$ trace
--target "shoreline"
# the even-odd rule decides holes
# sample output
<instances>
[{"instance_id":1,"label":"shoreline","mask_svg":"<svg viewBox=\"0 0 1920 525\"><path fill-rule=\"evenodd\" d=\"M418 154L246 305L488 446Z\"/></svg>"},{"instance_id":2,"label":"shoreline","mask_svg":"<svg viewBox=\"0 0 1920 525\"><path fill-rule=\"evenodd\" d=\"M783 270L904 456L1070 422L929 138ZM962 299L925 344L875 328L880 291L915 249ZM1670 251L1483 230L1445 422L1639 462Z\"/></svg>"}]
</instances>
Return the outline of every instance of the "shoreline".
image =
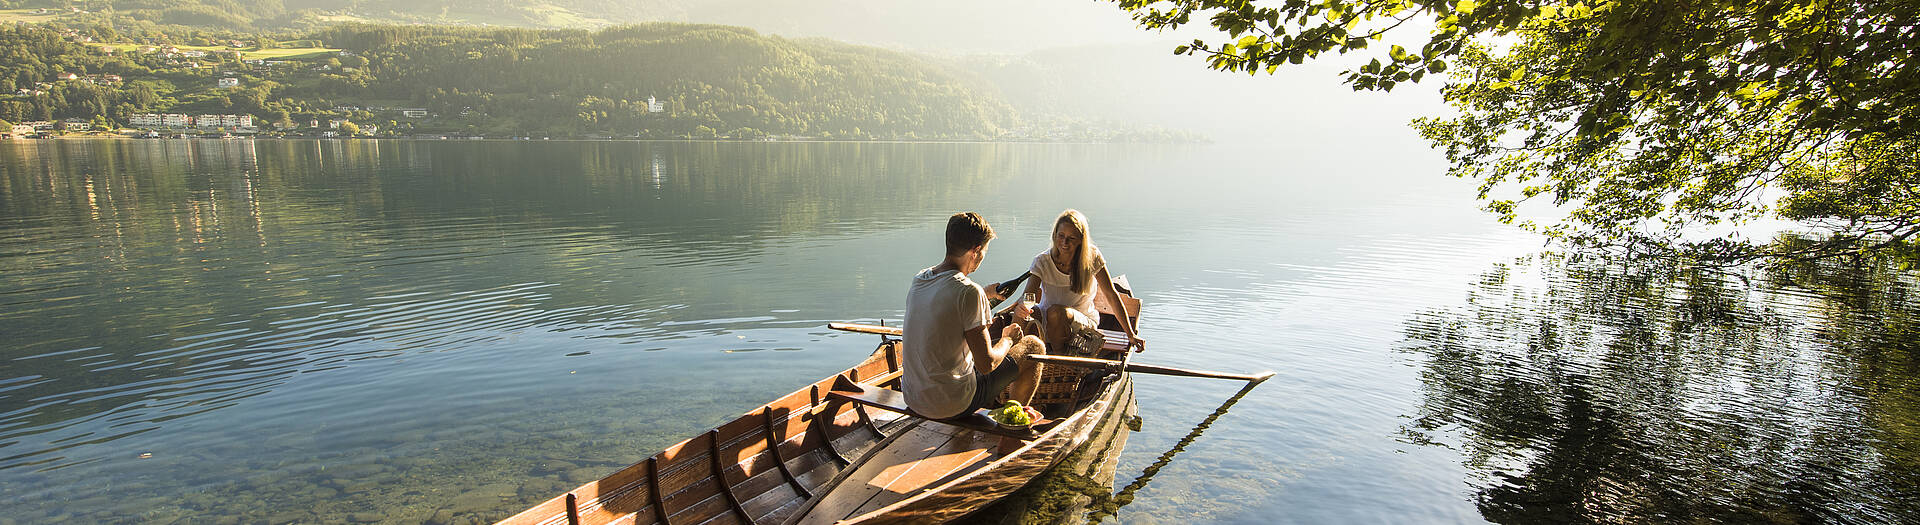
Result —
<instances>
[{"instance_id":1,"label":"shoreline","mask_svg":"<svg viewBox=\"0 0 1920 525\"><path fill-rule=\"evenodd\" d=\"M142 137L96 134L75 134L28 138L8 137L0 142L58 140L118 140L141 141L172 140L203 141L247 140L294 140L337 141L360 140L446 142L656 142L755 143L858 143L881 144L1042 144L1065 145L1138 145L1205 146L1214 142L1103 142L1081 141L1005 140L972 141L955 139L943 140L867 140L809 139L775 140L689 139L592 138L554 138L532 139L472 137L451 138L409 137L296 137L274 136L190 137Z\"/></svg>"}]
</instances>

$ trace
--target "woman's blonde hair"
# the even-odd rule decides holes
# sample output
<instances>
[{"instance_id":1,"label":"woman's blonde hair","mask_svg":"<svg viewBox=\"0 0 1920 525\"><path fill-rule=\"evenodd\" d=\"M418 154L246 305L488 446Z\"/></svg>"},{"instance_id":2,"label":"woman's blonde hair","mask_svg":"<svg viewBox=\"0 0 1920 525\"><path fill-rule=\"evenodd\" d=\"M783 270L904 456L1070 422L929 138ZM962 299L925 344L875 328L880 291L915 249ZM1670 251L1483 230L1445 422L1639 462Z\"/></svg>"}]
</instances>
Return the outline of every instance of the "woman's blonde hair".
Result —
<instances>
[{"instance_id":1,"label":"woman's blonde hair","mask_svg":"<svg viewBox=\"0 0 1920 525\"><path fill-rule=\"evenodd\" d=\"M1088 223L1084 214L1074 209L1067 209L1060 214L1055 223L1055 231L1062 225L1068 225L1078 233L1080 239L1079 244L1075 249L1075 255L1072 261L1069 274L1070 280L1070 289L1077 294L1084 294L1091 288L1092 280L1093 250Z\"/></svg>"}]
</instances>

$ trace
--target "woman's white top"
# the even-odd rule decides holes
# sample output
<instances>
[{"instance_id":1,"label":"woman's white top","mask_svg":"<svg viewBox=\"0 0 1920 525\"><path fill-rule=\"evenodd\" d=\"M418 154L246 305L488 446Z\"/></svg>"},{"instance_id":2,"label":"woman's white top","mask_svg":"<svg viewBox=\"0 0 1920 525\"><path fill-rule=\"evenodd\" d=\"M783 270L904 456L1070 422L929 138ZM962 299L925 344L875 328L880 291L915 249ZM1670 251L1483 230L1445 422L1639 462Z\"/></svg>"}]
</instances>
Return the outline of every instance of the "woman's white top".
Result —
<instances>
[{"instance_id":1,"label":"woman's white top","mask_svg":"<svg viewBox=\"0 0 1920 525\"><path fill-rule=\"evenodd\" d=\"M1043 311L1055 304L1061 304L1082 312L1092 319L1098 319L1094 305L1094 295L1098 292L1099 286L1097 274L1105 265L1104 259L1097 247L1092 249L1093 254L1089 277L1090 283L1085 293L1074 293L1071 288L1071 277L1057 268L1053 262L1050 248L1039 253L1035 258L1030 269L1034 279L1040 283L1041 295L1038 306L1039 311Z\"/></svg>"}]
</instances>

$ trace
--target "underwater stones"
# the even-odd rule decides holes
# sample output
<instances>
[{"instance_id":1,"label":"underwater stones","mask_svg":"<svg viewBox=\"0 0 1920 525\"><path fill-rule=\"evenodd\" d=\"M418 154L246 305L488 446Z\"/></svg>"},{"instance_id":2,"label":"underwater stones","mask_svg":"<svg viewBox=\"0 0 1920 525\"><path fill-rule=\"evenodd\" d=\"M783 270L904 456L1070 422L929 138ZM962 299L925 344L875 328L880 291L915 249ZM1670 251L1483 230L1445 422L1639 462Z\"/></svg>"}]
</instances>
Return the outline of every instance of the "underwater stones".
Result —
<instances>
[{"instance_id":1,"label":"underwater stones","mask_svg":"<svg viewBox=\"0 0 1920 525\"><path fill-rule=\"evenodd\" d=\"M357 512L346 515L347 520L354 523L375 523L384 520L385 516L379 513L371 512Z\"/></svg>"},{"instance_id":2,"label":"underwater stones","mask_svg":"<svg viewBox=\"0 0 1920 525\"><path fill-rule=\"evenodd\" d=\"M552 459L540 461L532 473L536 475L543 475L555 473L563 473L575 469L580 468L580 465L566 461Z\"/></svg>"},{"instance_id":3,"label":"underwater stones","mask_svg":"<svg viewBox=\"0 0 1920 525\"><path fill-rule=\"evenodd\" d=\"M424 525L451 525L453 518L453 511L446 509L439 509L423 522Z\"/></svg>"},{"instance_id":4,"label":"underwater stones","mask_svg":"<svg viewBox=\"0 0 1920 525\"><path fill-rule=\"evenodd\" d=\"M534 502L544 501L566 491L576 485L565 484L559 481L540 479L535 479L527 482L521 486L518 495L521 501Z\"/></svg>"},{"instance_id":5,"label":"underwater stones","mask_svg":"<svg viewBox=\"0 0 1920 525\"><path fill-rule=\"evenodd\" d=\"M562 476L565 481L578 484L596 480L601 478L602 473L602 469L593 467L583 467L569 470Z\"/></svg>"},{"instance_id":6,"label":"underwater stones","mask_svg":"<svg viewBox=\"0 0 1920 525\"><path fill-rule=\"evenodd\" d=\"M305 523L313 521L315 517L311 511L303 509L283 509L273 514L269 515L265 521L270 524L275 525L280 525L298 523Z\"/></svg>"},{"instance_id":7,"label":"underwater stones","mask_svg":"<svg viewBox=\"0 0 1920 525\"><path fill-rule=\"evenodd\" d=\"M454 498L448 502L447 508L455 514L469 514L491 510L498 506L503 498L510 497L517 493L517 487L510 483L495 483L470 490Z\"/></svg>"},{"instance_id":8,"label":"underwater stones","mask_svg":"<svg viewBox=\"0 0 1920 525\"><path fill-rule=\"evenodd\" d=\"M365 478L391 470L390 466L372 463L357 464L337 466L326 469L326 473L337 478Z\"/></svg>"},{"instance_id":9,"label":"underwater stones","mask_svg":"<svg viewBox=\"0 0 1920 525\"><path fill-rule=\"evenodd\" d=\"M337 496L341 493L352 495L364 494L380 484L378 481L362 479L334 478L324 482L322 484L338 491L332 495Z\"/></svg>"}]
</instances>

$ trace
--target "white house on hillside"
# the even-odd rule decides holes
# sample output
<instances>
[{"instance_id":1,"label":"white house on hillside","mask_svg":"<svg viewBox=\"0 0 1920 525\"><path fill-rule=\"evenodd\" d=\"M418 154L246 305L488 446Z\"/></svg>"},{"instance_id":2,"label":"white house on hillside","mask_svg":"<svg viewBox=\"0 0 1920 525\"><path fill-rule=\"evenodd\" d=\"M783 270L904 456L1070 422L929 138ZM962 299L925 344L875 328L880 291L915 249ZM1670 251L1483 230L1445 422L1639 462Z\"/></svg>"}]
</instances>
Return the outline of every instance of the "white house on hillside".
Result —
<instances>
[{"instance_id":1,"label":"white house on hillside","mask_svg":"<svg viewBox=\"0 0 1920 525\"><path fill-rule=\"evenodd\" d=\"M183 127L188 126L190 119L186 114L156 114L144 113L131 115L128 120L130 126L138 128Z\"/></svg>"},{"instance_id":2,"label":"white house on hillside","mask_svg":"<svg viewBox=\"0 0 1920 525\"><path fill-rule=\"evenodd\" d=\"M205 114L194 118L193 123L196 127L207 128L213 127L232 128L238 128L253 127L253 119L251 115L237 115L229 114L223 115Z\"/></svg>"},{"instance_id":3,"label":"white house on hillside","mask_svg":"<svg viewBox=\"0 0 1920 525\"><path fill-rule=\"evenodd\" d=\"M239 86L239 79L232 77L226 77L218 80L216 85L220 88L234 88Z\"/></svg>"}]
</instances>

